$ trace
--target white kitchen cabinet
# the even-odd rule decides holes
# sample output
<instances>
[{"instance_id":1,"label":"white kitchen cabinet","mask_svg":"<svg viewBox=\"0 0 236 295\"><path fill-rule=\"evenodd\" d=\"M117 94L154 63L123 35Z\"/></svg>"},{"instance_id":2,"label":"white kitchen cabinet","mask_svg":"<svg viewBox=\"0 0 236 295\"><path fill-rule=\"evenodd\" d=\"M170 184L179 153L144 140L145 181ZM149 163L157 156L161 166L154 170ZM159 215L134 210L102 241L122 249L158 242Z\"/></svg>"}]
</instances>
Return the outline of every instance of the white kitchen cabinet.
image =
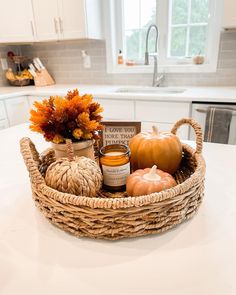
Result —
<instances>
[{"instance_id":1,"label":"white kitchen cabinet","mask_svg":"<svg viewBox=\"0 0 236 295\"><path fill-rule=\"evenodd\" d=\"M15 42L30 42L35 40L35 35L33 15L32 9L31 0L13 0L9 1L1 1L0 8L1 6L0 29L0 43Z\"/></svg>"},{"instance_id":2,"label":"white kitchen cabinet","mask_svg":"<svg viewBox=\"0 0 236 295\"><path fill-rule=\"evenodd\" d=\"M236 1L234 0L224 0L224 4L223 21L223 26L225 29L229 29L236 28Z\"/></svg>"},{"instance_id":3,"label":"white kitchen cabinet","mask_svg":"<svg viewBox=\"0 0 236 295\"><path fill-rule=\"evenodd\" d=\"M4 129L8 127L9 127L8 121L7 118L7 114L5 109L4 102L2 101L0 101L0 130Z\"/></svg>"},{"instance_id":4,"label":"white kitchen cabinet","mask_svg":"<svg viewBox=\"0 0 236 295\"><path fill-rule=\"evenodd\" d=\"M169 123L151 122L142 122L141 125L141 131L150 131L152 130L152 126L157 126L158 130L161 132L170 132L174 124L173 123ZM180 138L186 140L189 138L189 128L187 125L183 125L185 126L182 126L178 129L177 134L179 137Z\"/></svg>"},{"instance_id":5,"label":"white kitchen cabinet","mask_svg":"<svg viewBox=\"0 0 236 295\"><path fill-rule=\"evenodd\" d=\"M97 99L95 96L94 100L100 104L103 108L104 109L103 114L103 120L109 121L110 120L125 120L129 121L130 120L134 120L135 116L134 100L124 100L126 101L111 99ZM28 96L28 99L29 107L32 108L35 101L41 101L44 99L49 97L49 95L45 96Z\"/></svg>"},{"instance_id":6,"label":"white kitchen cabinet","mask_svg":"<svg viewBox=\"0 0 236 295\"><path fill-rule=\"evenodd\" d=\"M118 120L122 121L127 120L127 121L132 120L135 118L134 101L130 100L124 100L126 101L119 100L109 99L95 99L103 108L104 109L103 116L103 120L105 121L114 120Z\"/></svg>"},{"instance_id":7,"label":"white kitchen cabinet","mask_svg":"<svg viewBox=\"0 0 236 295\"><path fill-rule=\"evenodd\" d=\"M175 122L185 117L189 117L190 113L190 103L167 102L145 101L136 101L135 111L135 119L142 122L142 129L151 130L152 125L156 125L162 131L170 131ZM189 126L180 127L178 134L182 139L188 139L189 133Z\"/></svg>"},{"instance_id":8,"label":"white kitchen cabinet","mask_svg":"<svg viewBox=\"0 0 236 295\"><path fill-rule=\"evenodd\" d=\"M104 109L103 116L103 121L142 121L142 130L151 130L153 125L156 125L160 131L170 131L176 121L184 117L189 117L190 113L190 103L180 102L173 102L153 101L129 99L119 99L107 98L109 99L97 98L95 96L94 100L101 104ZM49 97L51 95L38 95L33 96L29 95L5 100L5 108L2 100L0 103L0 120L6 119L8 117L10 126L22 123L29 122L29 110L32 108L35 101L41 101L44 99ZM178 134L181 139L188 139L189 133L189 125L179 127ZM6 106L7 116L5 111Z\"/></svg>"},{"instance_id":9,"label":"white kitchen cabinet","mask_svg":"<svg viewBox=\"0 0 236 295\"><path fill-rule=\"evenodd\" d=\"M4 106L4 102L2 101L0 101L0 120L6 119L7 118L6 111Z\"/></svg>"},{"instance_id":10,"label":"white kitchen cabinet","mask_svg":"<svg viewBox=\"0 0 236 295\"><path fill-rule=\"evenodd\" d=\"M7 119L3 120L0 120L0 130L1 130L5 129L9 127L9 124Z\"/></svg>"},{"instance_id":11,"label":"white kitchen cabinet","mask_svg":"<svg viewBox=\"0 0 236 295\"><path fill-rule=\"evenodd\" d=\"M53 40L58 40L59 36L59 30L58 9L58 0L52 0L48 1L44 0L32 0L32 3L34 15L36 29L37 39L42 41Z\"/></svg>"},{"instance_id":12,"label":"white kitchen cabinet","mask_svg":"<svg viewBox=\"0 0 236 295\"><path fill-rule=\"evenodd\" d=\"M101 2L98 0L53 0L49 1L43 0L32 0L34 14L38 41L57 40L65 40L87 38L91 38L98 39L102 38L101 13Z\"/></svg>"},{"instance_id":13,"label":"white kitchen cabinet","mask_svg":"<svg viewBox=\"0 0 236 295\"><path fill-rule=\"evenodd\" d=\"M136 119L144 121L150 121L168 123L173 123L180 119L184 117L189 116L190 112L190 104L188 103L171 102L142 101L136 101Z\"/></svg>"},{"instance_id":14,"label":"white kitchen cabinet","mask_svg":"<svg viewBox=\"0 0 236 295\"><path fill-rule=\"evenodd\" d=\"M30 109L34 107L34 103L35 101L39 101L39 102L43 100L44 99L48 99L49 95L45 96L28 96L28 101L29 107Z\"/></svg>"},{"instance_id":15,"label":"white kitchen cabinet","mask_svg":"<svg viewBox=\"0 0 236 295\"><path fill-rule=\"evenodd\" d=\"M11 126L17 125L18 124L25 123L29 121L30 114L29 113L29 106L28 101L26 96L19 96L21 97L17 97L5 100L5 105L6 107L9 124Z\"/></svg>"},{"instance_id":16,"label":"white kitchen cabinet","mask_svg":"<svg viewBox=\"0 0 236 295\"><path fill-rule=\"evenodd\" d=\"M58 0L59 8L59 27L61 36L59 36L63 39L70 39L81 38L85 37L87 33L86 30L86 7L83 5L87 2L86 1L80 0L60 0L59 2Z\"/></svg>"}]
</instances>

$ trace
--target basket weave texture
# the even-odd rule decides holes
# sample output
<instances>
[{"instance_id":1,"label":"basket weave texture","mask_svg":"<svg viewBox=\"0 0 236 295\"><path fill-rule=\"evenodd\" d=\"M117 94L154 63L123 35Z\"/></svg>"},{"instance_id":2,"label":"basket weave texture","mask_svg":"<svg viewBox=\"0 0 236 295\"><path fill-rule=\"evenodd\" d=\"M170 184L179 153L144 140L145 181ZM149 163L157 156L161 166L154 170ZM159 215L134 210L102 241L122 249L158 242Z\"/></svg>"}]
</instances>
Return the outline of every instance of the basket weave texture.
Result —
<instances>
[{"instance_id":1,"label":"basket weave texture","mask_svg":"<svg viewBox=\"0 0 236 295\"><path fill-rule=\"evenodd\" d=\"M31 81L30 79L24 79L20 80L8 80L9 84L13 86L26 86L30 85Z\"/></svg>"},{"instance_id":2,"label":"basket weave texture","mask_svg":"<svg viewBox=\"0 0 236 295\"><path fill-rule=\"evenodd\" d=\"M185 118L178 121L173 127L171 131L175 135L178 128L184 124L189 124L194 128L196 136L196 151L186 144L182 144L183 148L183 157L180 167L177 172L173 175L177 182L177 186L157 193L135 197L129 197L125 192L121 193L112 193L100 191L97 196L93 198L82 196L78 196L57 191L47 186L44 179L45 171L50 164L55 161L55 155L53 149L48 149L40 155L29 138L23 138L20 143L21 151L26 165L29 172L33 196L36 205L51 222L60 228L75 235L80 237L84 236L94 238L114 240L129 237L134 237L152 234L161 233L170 229L190 218L196 213L202 201L204 193L205 162L202 156L202 131L200 125L191 119Z\"/></svg>"}]
</instances>

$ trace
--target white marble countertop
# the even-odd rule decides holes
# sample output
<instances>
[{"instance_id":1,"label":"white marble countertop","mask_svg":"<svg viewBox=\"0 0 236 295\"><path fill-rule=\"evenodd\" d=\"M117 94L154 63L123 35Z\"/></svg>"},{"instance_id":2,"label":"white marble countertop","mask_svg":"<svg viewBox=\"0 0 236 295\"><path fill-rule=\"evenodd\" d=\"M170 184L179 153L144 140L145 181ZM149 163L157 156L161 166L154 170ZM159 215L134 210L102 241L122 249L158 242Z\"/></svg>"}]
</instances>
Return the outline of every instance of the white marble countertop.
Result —
<instances>
[{"instance_id":1,"label":"white marble countertop","mask_svg":"<svg viewBox=\"0 0 236 295\"><path fill-rule=\"evenodd\" d=\"M122 88L127 88L128 86L97 85L88 85L68 84L64 85L57 84L57 85L42 87L29 86L25 87L0 87L0 100L12 97L24 95L40 96L59 95L65 95L68 90L72 90L78 88L81 93L89 93L93 94L97 98L109 98L125 100L130 99L141 100L145 99L146 100L179 101L188 102L196 101L203 102L215 102L236 103L236 87L179 87L181 89L187 89L182 93L161 93L157 94L149 93L121 93L116 92L117 89ZM178 87L173 87L177 89ZM135 86L131 86L132 88Z\"/></svg>"},{"instance_id":2,"label":"white marble countertop","mask_svg":"<svg viewBox=\"0 0 236 295\"><path fill-rule=\"evenodd\" d=\"M236 184L235 180L236 154L236 146L215 144L204 144L204 155L207 166L205 195L204 200L197 214L194 218L172 230L163 234L114 242L99 241L82 238L77 238L64 232L50 224L35 207L32 199L28 175L19 150L19 140L24 136L29 136L41 152L47 145L41 136L30 132L27 125L20 125L1 131L0 160L1 165L0 174L0 295L13 295L17 294L32 295L54 294L61 295L67 294L74 295L100 294L127 295L155 294L172 295L236 295L236 229Z\"/></svg>"}]
</instances>

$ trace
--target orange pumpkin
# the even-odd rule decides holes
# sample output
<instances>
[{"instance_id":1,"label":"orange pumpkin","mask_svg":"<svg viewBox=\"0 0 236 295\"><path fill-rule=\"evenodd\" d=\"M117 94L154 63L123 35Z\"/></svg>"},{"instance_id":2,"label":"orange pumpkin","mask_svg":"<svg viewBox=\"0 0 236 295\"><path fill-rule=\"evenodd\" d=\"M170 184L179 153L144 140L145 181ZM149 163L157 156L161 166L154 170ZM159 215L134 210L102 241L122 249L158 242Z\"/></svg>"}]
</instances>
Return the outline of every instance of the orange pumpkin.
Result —
<instances>
[{"instance_id":1,"label":"orange pumpkin","mask_svg":"<svg viewBox=\"0 0 236 295\"><path fill-rule=\"evenodd\" d=\"M132 166L134 171L138 169L150 168L154 165L157 165L158 169L160 169L171 174L173 174L178 168L180 164L182 157L182 146L179 138L175 135L169 132L158 132L157 127L153 126L153 132L142 132L136 135L130 140L129 145L131 152L131 160Z\"/></svg>"},{"instance_id":2,"label":"orange pumpkin","mask_svg":"<svg viewBox=\"0 0 236 295\"><path fill-rule=\"evenodd\" d=\"M150 194L155 192L159 192L165 189L171 188L177 184L174 178L169 174L161 170L157 169L156 165L154 165L151 169L149 168L141 169L137 170L129 176L128 176L126 184L126 190L128 195L131 196L138 196Z\"/></svg>"}]
</instances>

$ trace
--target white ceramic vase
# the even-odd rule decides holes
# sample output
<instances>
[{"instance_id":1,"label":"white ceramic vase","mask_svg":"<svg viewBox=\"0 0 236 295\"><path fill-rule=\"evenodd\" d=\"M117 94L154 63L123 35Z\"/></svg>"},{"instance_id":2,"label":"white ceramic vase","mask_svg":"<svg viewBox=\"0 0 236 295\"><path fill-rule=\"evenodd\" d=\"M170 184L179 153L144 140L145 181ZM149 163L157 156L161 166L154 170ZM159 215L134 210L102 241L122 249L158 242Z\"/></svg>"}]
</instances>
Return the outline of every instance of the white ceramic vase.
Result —
<instances>
[{"instance_id":1,"label":"white ceramic vase","mask_svg":"<svg viewBox=\"0 0 236 295\"><path fill-rule=\"evenodd\" d=\"M83 140L85 141L75 142L77 143L72 143L74 152L74 156L84 156L93 160L95 160L94 153L93 140ZM66 144L62 143L63 144L58 144L52 143L52 148L54 149L56 158L58 159L63 157L67 157L67 151Z\"/></svg>"}]
</instances>

